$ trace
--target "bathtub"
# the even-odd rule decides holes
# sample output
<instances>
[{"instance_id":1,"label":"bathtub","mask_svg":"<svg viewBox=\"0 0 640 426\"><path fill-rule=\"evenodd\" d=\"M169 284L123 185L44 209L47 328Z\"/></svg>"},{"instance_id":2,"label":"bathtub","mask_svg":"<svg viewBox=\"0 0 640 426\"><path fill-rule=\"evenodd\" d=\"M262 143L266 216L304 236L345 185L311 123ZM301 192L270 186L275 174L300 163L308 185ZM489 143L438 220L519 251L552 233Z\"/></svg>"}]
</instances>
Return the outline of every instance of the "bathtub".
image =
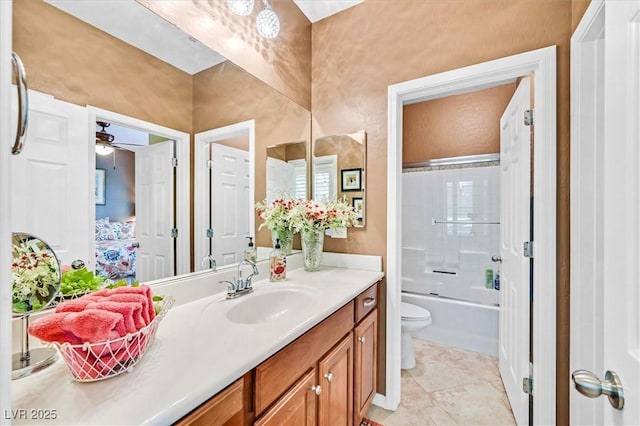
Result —
<instances>
[{"instance_id":1,"label":"bathtub","mask_svg":"<svg viewBox=\"0 0 640 426\"><path fill-rule=\"evenodd\" d=\"M452 299L406 292L402 292L402 301L414 304L427 309L431 314L432 324L413 336L423 340L469 350L493 356L498 356L499 310L498 306L479 304Z\"/></svg>"}]
</instances>

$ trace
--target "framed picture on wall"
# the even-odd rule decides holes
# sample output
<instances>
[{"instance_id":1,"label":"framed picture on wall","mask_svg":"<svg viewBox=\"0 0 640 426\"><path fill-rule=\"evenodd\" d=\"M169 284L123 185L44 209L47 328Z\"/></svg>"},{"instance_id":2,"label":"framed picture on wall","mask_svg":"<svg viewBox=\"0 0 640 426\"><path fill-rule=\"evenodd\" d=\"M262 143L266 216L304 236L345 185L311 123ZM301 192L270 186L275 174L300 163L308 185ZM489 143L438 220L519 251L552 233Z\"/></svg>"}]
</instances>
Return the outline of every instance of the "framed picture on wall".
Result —
<instances>
[{"instance_id":1,"label":"framed picture on wall","mask_svg":"<svg viewBox=\"0 0 640 426\"><path fill-rule=\"evenodd\" d=\"M362 191L362 169L357 168L355 169L341 169L341 192L354 191Z\"/></svg>"},{"instance_id":2,"label":"framed picture on wall","mask_svg":"<svg viewBox=\"0 0 640 426\"><path fill-rule=\"evenodd\" d=\"M106 169L96 169L95 180L95 205L106 205Z\"/></svg>"},{"instance_id":3,"label":"framed picture on wall","mask_svg":"<svg viewBox=\"0 0 640 426\"><path fill-rule=\"evenodd\" d=\"M364 199L361 197L353 197L352 200L352 206L356 214L356 218L358 223L361 224L361 223L363 219L364 211Z\"/></svg>"}]
</instances>

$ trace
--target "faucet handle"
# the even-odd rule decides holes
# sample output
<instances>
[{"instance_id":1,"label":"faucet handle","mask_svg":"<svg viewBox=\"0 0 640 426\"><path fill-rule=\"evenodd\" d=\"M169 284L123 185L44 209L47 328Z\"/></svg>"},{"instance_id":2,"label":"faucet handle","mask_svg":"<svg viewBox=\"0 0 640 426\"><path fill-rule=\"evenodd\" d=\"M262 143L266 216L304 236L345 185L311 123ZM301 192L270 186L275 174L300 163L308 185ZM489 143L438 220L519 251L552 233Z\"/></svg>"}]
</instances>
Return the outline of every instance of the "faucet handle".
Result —
<instances>
[{"instance_id":1,"label":"faucet handle","mask_svg":"<svg viewBox=\"0 0 640 426\"><path fill-rule=\"evenodd\" d=\"M226 280L222 281L219 281L219 283L226 283L228 287L227 292L229 293L233 293L237 290L237 286L234 282Z\"/></svg>"},{"instance_id":2,"label":"faucet handle","mask_svg":"<svg viewBox=\"0 0 640 426\"><path fill-rule=\"evenodd\" d=\"M251 288L252 286L252 279L253 275L251 275L245 279L245 284L244 288L247 289Z\"/></svg>"}]
</instances>

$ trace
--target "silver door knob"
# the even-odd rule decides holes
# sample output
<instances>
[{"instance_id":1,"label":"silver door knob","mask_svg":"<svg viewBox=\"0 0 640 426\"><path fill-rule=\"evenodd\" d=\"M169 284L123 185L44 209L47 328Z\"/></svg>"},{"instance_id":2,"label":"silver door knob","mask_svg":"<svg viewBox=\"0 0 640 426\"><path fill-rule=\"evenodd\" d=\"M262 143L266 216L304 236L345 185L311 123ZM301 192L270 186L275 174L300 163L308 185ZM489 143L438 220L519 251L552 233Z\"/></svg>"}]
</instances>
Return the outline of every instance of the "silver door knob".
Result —
<instances>
[{"instance_id":1,"label":"silver door knob","mask_svg":"<svg viewBox=\"0 0 640 426\"><path fill-rule=\"evenodd\" d=\"M491 258L492 262L502 262L501 256L497 255L493 255Z\"/></svg>"},{"instance_id":2,"label":"silver door knob","mask_svg":"<svg viewBox=\"0 0 640 426\"><path fill-rule=\"evenodd\" d=\"M313 385L311 389L316 395L320 395L321 393L321 386L319 385Z\"/></svg>"},{"instance_id":3,"label":"silver door knob","mask_svg":"<svg viewBox=\"0 0 640 426\"><path fill-rule=\"evenodd\" d=\"M572 373L572 378L579 393L591 398L596 398L603 394L608 396L609 401L612 407L621 411L624 406L624 394L622 385L618 375L612 371L606 371L604 381L600 380L596 375L586 370L577 370Z\"/></svg>"},{"instance_id":4,"label":"silver door knob","mask_svg":"<svg viewBox=\"0 0 640 426\"><path fill-rule=\"evenodd\" d=\"M332 381L334 376L333 375L330 371L329 373L325 374L324 376L328 382L331 382Z\"/></svg>"},{"instance_id":5,"label":"silver door knob","mask_svg":"<svg viewBox=\"0 0 640 426\"><path fill-rule=\"evenodd\" d=\"M364 342L365 344L365 337L363 336L359 337L358 336L358 341L363 344Z\"/></svg>"}]
</instances>

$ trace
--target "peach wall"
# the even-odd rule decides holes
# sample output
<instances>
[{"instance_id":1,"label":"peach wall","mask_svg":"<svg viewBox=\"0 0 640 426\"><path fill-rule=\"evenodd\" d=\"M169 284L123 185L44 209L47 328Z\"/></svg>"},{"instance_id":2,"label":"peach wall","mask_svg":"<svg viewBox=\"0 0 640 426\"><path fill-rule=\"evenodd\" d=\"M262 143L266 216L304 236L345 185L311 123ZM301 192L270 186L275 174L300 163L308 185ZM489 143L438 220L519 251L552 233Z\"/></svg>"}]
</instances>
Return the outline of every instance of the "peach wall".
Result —
<instances>
[{"instance_id":1,"label":"peach wall","mask_svg":"<svg viewBox=\"0 0 640 426\"><path fill-rule=\"evenodd\" d=\"M350 230L348 240L328 240L325 248L331 251L386 255L386 230L387 92L388 85L551 45L557 45L558 100L558 192L557 357L557 419L559 424L568 424L569 284L569 45L571 30L571 5L569 1L545 0L432 1L414 0L368 1L314 24L312 34L312 92L313 138L364 128L368 134L367 163L368 173L367 208L367 227L361 230ZM385 390L384 361L385 346L381 344L378 391ZM385 342L385 329L382 323L380 341ZM380 315L383 319L386 314L383 302Z\"/></svg>"},{"instance_id":2,"label":"peach wall","mask_svg":"<svg viewBox=\"0 0 640 426\"><path fill-rule=\"evenodd\" d=\"M141 4L149 8L201 42L248 71L305 108L310 110L311 100L311 24L292 0L280 0L272 1L272 6L281 19L281 29L277 38L269 40L260 36L255 29L255 19L262 7L262 1L256 1L252 15L244 17L235 15L228 9L223 1L136 0Z\"/></svg>"},{"instance_id":3,"label":"peach wall","mask_svg":"<svg viewBox=\"0 0 640 426\"><path fill-rule=\"evenodd\" d=\"M256 133L255 190L256 201L262 201L266 196L266 147L294 141L309 141L311 121L310 112L247 72L228 61L195 75L193 86L193 128L195 133L255 118ZM271 246L270 234L264 229L256 235L256 243L260 246ZM260 220L256 219L256 225L260 224Z\"/></svg>"},{"instance_id":4,"label":"peach wall","mask_svg":"<svg viewBox=\"0 0 640 426\"><path fill-rule=\"evenodd\" d=\"M90 105L186 132L191 132L191 80L191 76L89 25L62 11L39 0L15 1L13 7L13 48L23 59L27 72L29 88L52 95L61 100L83 106Z\"/></svg>"},{"instance_id":5,"label":"peach wall","mask_svg":"<svg viewBox=\"0 0 640 426\"><path fill-rule=\"evenodd\" d=\"M483 154L500 153L500 119L516 88L517 84L513 83L474 92L417 103L405 106L403 113L403 164L434 159Z\"/></svg>"}]
</instances>

